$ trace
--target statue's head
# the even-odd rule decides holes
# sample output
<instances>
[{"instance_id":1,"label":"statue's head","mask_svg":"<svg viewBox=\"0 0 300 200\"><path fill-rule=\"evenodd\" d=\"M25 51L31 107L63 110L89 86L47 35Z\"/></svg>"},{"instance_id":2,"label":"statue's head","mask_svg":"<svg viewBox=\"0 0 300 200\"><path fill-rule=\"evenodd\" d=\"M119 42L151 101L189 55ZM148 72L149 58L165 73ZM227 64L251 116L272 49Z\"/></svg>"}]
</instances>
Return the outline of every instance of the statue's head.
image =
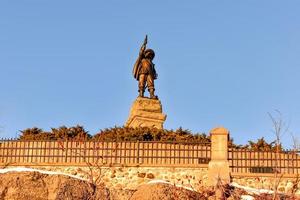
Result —
<instances>
[{"instance_id":1,"label":"statue's head","mask_svg":"<svg viewBox=\"0 0 300 200\"><path fill-rule=\"evenodd\" d=\"M148 58L152 60L155 56L155 52L151 49L146 49L144 53L145 58Z\"/></svg>"}]
</instances>

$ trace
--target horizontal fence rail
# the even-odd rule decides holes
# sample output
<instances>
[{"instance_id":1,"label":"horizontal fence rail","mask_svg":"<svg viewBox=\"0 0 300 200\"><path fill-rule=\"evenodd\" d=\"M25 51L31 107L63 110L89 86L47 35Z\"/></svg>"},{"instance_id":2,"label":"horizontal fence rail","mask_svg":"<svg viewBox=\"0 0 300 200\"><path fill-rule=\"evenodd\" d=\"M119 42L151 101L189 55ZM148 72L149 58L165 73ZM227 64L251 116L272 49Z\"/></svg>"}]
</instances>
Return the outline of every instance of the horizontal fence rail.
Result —
<instances>
[{"instance_id":1,"label":"horizontal fence rail","mask_svg":"<svg viewBox=\"0 0 300 200\"><path fill-rule=\"evenodd\" d=\"M300 152L291 150L287 151L276 152L272 151L254 151L247 149L241 149L229 148L228 157L229 162L230 166L232 172L245 173L275 173L275 172L283 174L300 174Z\"/></svg>"},{"instance_id":2,"label":"horizontal fence rail","mask_svg":"<svg viewBox=\"0 0 300 200\"><path fill-rule=\"evenodd\" d=\"M80 165L98 163L96 164L113 165L128 165L135 166L139 165L152 166L168 165L185 167L192 166L199 166L199 164L206 164L209 162L211 152L210 147L210 143L195 143L173 142L132 142L128 141L120 142L108 142L86 141L30 141L8 140L0 140L0 163L8 165L36 164L43 165L49 164L54 165Z\"/></svg>"}]
</instances>

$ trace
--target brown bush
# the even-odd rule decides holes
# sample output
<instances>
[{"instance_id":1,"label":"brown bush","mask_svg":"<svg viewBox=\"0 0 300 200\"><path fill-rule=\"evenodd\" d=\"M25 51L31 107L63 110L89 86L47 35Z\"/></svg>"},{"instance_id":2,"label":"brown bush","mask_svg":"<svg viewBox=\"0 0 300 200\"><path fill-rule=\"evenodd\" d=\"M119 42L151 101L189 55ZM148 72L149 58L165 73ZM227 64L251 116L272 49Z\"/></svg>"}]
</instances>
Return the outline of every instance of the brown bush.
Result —
<instances>
[{"instance_id":1,"label":"brown bush","mask_svg":"<svg viewBox=\"0 0 300 200\"><path fill-rule=\"evenodd\" d=\"M103 141L162 141L169 142L173 141L182 142L210 142L209 137L204 134L192 134L189 130L185 130L181 128L175 130L158 129L154 128L142 127L137 128L121 127L116 127L112 128L108 128L100 131L100 132L93 136L92 140Z\"/></svg>"},{"instance_id":2,"label":"brown bush","mask_svg":"<svg viewBox=\"0 0 300 200\"><path fill-rule=\"evenodd\" d=\"M30 128L21 131L20 130L21 134L19 137L20 140L58 140L63 139L68 140L72 139L77 140L88 139L92 137L88 134L88 133L83 127L83 126L78 125L76 126L70 127L62 126L58 128L51 128L51 132L46 132L41 129L36 127Z\"/></svg>"},{"instance_id":3,"label":"brown bush","mask_svg":"<svg viewBox=\"0 0 300 200\"><path fill-rule=\"evenodd\" d=\"M106 141L147 141L184 142L210 142L210 138L206 134L202 133L198 133L194 134L190 131L181 127L176 130L171 130L142 127L142 128L116 127L103 129L98 133L93 136L89 135L87 131L81 126L77 125L78 126L70 127L62 126L58 128L51 128L50 132L43 131L42 129L36 127L27 129L20 131L22 133L19 137L20 140L83 140Z\"/></svg>"}]
</instances>

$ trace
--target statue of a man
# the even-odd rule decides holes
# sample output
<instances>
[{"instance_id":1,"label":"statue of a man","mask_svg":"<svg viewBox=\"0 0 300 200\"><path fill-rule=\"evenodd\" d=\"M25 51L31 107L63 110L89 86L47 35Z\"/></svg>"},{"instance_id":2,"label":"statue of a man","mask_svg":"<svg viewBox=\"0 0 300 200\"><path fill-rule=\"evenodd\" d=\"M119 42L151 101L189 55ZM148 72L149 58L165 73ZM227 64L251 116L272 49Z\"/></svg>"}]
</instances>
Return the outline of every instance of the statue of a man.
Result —
<instances>
[{"instance_id":1,"label":"statue of a man","mask_svg":"<svg viewBox=\"0 0 300 200\"><path fill-rule=\"evenodd\" d=\"M155 68L155 66L152 61L155 56L154 50L150 49L146 49L147 39L147 35L142 46L140 50L139 55L136 62L135 63L133 69L133 75L135 79L140 83L138 83L139 91L139 97L144 97L145 88L148 87L148 90L150 94L150 98L153 99L158 99L158 98L154 93L155 89L154 84L154 80L157 79L157 74Z\"/></svg>"}]
</instances>

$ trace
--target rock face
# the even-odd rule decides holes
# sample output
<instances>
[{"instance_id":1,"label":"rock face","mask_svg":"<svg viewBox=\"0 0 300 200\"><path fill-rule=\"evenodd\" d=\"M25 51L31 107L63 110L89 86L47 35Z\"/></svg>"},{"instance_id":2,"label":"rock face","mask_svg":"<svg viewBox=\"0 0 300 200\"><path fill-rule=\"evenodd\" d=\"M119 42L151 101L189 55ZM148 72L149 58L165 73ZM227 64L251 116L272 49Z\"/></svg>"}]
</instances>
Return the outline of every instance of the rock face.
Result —
<instances>
[{"instance_id":1,"label":"rock face","mask_svg":"<svg viewBox=\"0 0 300 200\"><path fill-rule=\"evenodd\" d=\"M160 100L146 98L138 97L134 102L131 108L129 117L125 125L126 126L135 128L138 127L147 127L154 128L163 129L163 124L166 119L166 115L162 113L162 106Z\"/></svg>"},{"instance_id":2,"label":"rock face","mask_svg":"<svg viewBox=\"0 0 300 200\"><path fill-rule=\"evenodd\" d=\"M37 172L12 172L10 173L0 174L0 200L10 200L14 199L23 200L58 200L73 199L71 200L99 199L104 200L109 199L109 194L108 190L103 187L95 187L91 184L86 181L84 181L66 176L60 175L52 175L44 174Z\"/></svg>"},{"instance_id":3,"label":"rock face","mask_svg":"<svg viewBox=\"0 0 300 200\"><path fill-rule=\"evenodd\" d=\"M206 199L204 196L199 193L182 188L179 188L169 184L165 184L159 183L161 184L146 184L139 187L137 191L133 194L130 200L182 200L195 200Z\"/></svg>"}]
</instances>

